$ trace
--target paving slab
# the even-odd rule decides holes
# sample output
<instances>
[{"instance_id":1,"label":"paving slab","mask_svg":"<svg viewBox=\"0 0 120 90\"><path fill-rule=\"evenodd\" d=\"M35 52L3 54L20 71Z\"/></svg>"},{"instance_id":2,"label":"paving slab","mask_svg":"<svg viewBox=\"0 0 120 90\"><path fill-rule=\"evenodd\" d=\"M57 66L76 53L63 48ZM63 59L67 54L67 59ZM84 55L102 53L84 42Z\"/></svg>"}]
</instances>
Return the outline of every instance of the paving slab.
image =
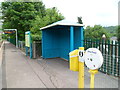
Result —
<instances>
[{"instance_id":1,"label":"paving slab","mask_svg":"<svg viewBox=\"0 0 120 90\"><path fill-rule=\"evenodd\" d=\"M0 89L2 89L2 63L3 55L4 51L3 53L4 46L4 42L0 42Z\"/></svg>"}]
</instances>

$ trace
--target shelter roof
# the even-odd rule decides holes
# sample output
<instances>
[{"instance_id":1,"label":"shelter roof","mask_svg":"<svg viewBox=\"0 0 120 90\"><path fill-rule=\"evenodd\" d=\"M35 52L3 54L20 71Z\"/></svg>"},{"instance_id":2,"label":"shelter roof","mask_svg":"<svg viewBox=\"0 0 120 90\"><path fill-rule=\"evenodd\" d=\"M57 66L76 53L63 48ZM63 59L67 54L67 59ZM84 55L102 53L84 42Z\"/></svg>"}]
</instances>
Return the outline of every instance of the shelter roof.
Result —
<instances>
[{"instance_id":1,"label":"shelter roof","mask_svg":"<svg viewBox=\"0 0 120 90\"><path fill-rule=\"evenodd\" d=\"M82 24L80 24L76 22L65 20L60 20L62 21L58 21L54 23L41 28L39 29L41 30L45 29L59 25L60 27L60 25L63 26L85 26Z\"/></svg>"}]
</instances>

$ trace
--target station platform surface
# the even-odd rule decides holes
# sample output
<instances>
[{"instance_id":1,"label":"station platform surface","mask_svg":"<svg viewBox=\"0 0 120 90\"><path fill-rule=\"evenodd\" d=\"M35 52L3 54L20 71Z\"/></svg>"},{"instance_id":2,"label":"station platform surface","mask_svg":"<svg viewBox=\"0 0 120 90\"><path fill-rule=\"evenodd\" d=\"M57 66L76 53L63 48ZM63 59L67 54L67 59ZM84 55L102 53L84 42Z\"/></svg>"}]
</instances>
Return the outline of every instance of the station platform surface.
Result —
<instances>
[{"instance_id":1,"label":"station platform surface","mask_svg":"<svg viewBox=\"0 0 120 90\"><path fill-rule=\"evenodd\" d=\"M27 57L26 58L25 53L18 49L16 49L16 47L10 43L6 41L5 42L4 51L3 55L2 64L2 80L1 84L2 88L78 88L78 72L70 71L69 68L69 62L59 58L49 59L41 59L43 58L37 59L29 59L29 57ZM95 75L95 88L118 88L118 78L99 72L99 73ZM89 73L87 68L85 68L85 88L89 88L90 86L90 73Z\"/></svg>"}]
</instances>

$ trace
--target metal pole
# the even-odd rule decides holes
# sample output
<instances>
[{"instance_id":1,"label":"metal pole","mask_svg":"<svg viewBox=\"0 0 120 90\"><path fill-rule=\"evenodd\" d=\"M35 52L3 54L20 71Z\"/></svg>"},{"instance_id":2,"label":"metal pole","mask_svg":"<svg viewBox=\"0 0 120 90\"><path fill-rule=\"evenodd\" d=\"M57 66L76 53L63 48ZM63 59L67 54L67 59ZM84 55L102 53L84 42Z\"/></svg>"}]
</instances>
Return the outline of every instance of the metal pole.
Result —
<instances>
[{"instance_id":1,"label":"metal pole","mask_svg":"<svg viewBox=\"0 0 120 90\"><path fill-rule=\"evenodd\" d=\"M25 46L26 50L26 56L28 56L28 48L29 47Z\"/></svg>"},{"instance_id":2,"label":"metal pole","mask_svg":"<svg viewBox=\"0 0 120 90\"><path fill-rule=\"evenodd\" d=\"M91 90L93 90L94 86L94 80L95 74L99 73L98 72L97 68L96 70L89 70L90 75L91 73L90 85Z\"/></svg>"},{"instance_id":3,"label":"metal pole","mask_svg":"<svg viewBox=\"0 0 120 90\"><path fill-rule=\"evenodd\" d=\"M73 51L74 49L74 27L72 25L70 28L70 51Z\"/></svg>"},{"instance_id":4,"label":"metal pole","mask_svg":"<svg viewBox=\"0 0 120 90\"><path fill-rule=\"evenodd\" d=\"M16 48L18 48L18 40L17 29L15 29L16 33Z\"/></svg>"},{"instance_id":5,"label":"metal pole","mask_svg":"<svg viewBox=\"0 0 120 90\"><path fill-rule=\"evenodd\" d=\"M80 47L83 47L84 45L84 28L82 27L80 27Z\"/></svg>"},{"instance_id":6,"label":"metal pole","mask_svg":"<svg viewBox=\"0 0 120 90\"><path fill-rule=\"evenodd\" d=\"M79 67L78 80L78 88L84 88L84 62L79 61ZM79 50L84 50L84 47L79 47Z\"/></svg>"}]
</instances>

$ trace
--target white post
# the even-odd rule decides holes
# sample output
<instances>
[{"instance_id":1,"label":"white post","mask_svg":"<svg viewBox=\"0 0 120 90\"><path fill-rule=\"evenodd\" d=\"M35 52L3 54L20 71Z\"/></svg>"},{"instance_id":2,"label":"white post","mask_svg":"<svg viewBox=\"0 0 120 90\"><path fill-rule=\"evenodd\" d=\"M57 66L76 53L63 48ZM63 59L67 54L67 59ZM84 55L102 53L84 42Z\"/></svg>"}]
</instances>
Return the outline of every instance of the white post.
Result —
<instances>
[{"instance_id":1,"label":"white post","mask_svg":"<svg viewBox=\"0 0 120 90\"><path fill-rule=\"evenodd\" d=\"M16 33L16 48L18 48L18 40L17 29L15 29Z\"/></svg>"}]
</instances>

